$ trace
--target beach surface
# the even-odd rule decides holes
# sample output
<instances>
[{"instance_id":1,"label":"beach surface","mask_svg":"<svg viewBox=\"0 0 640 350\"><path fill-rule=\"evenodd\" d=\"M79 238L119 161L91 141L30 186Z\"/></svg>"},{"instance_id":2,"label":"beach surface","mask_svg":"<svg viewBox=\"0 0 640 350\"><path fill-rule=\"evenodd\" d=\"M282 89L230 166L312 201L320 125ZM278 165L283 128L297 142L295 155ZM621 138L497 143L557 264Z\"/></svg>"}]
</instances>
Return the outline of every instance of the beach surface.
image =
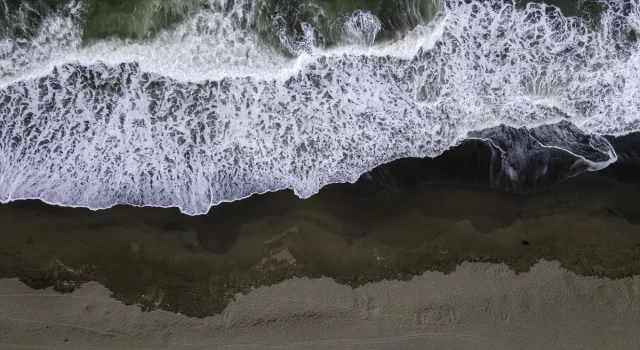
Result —
<instances>
[{"instance_id":1,"label":"beach surface","mask_svg":"<svg viewBox=\"0 0 640 350\"><path fill-rule=\"evenodd\" d=\"M541 261L528 272L517 275L503 264L463 263L454 273L427 272L408 281L385 281L367 284L357 288L341 285L329 278L312 279L296 278L268 287L261 287L238 297L220 315L199 319L160 310L144 312L135 306L126 306L109 296L110 292L98 283L88 283L72 293L60 294L49 289L36 291L15 280L0 280L0 346L4 349L87 349L98 348L121 349L204 349L220 348L247 349L572 349L631 349L640 344L637 326L640 322L640 277L615 280L580 276L561 268L557 262Z\"/></svg>"},{"instance_id":2,"label":"beach surface","mask_svg":"<svg viewBox=\"0 0 640 350\"><path fill-rule=\"evenodd\" d=\"M0 345L2 349L39 348L248 348L381 349L438 348L581 348L615 349L639 347L640 301L640 207L637 186L591 172L570 179L541 194L522 196L480 185L447 182L422 184L415 190L401 194L370 182L328 187L309 199L300 199L288 191L270 193L217 207L205 216L186 216L175 209L120 207L99 211L51 206L33 200L0 205Z\"/></svg>"}]
</instances>

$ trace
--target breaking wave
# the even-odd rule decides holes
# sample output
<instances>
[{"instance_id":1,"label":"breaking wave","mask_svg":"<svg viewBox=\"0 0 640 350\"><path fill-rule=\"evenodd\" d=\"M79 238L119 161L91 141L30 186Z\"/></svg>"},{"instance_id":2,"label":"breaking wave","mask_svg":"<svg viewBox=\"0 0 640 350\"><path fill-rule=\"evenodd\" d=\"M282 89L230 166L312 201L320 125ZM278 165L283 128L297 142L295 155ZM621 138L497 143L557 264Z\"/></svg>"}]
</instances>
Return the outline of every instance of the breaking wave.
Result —
<instances>
[{"instance_id":1,"label":"breaking wave","mask_svg":"<svg viewBox=\"0 0 640 350\"><path fill-rule=\"evenodd\" d=\"M401 157L434 157L469 137L486 140L505 153L502 177L513 180L526 174L520 163L530 167L533 152L560 152L575 158L581 171L601 169L618 158L604 135L620 135L640 130L640 47L635 34L640 30L640 2L636 1L605 1L598 22L564 15L559 8L541 3L529 3L522 7L503 1L396 2L406 7L403 17L383 18L379 8L335 8L324 2L292 2L296 6L280 11L270 1L212 0L198 10L190 10L185 18L140 40L112 36L86 41L87 4L74 1L49 11L40 21L15 22L17 27L0 33L0 201L35 198L52 203L98 209L120 204L178 207L187 214L202 214L221 202L237 200L256 193L291 188L301 197L311 196L328 183L353 182L372 168ZM22 7L11 12L5 4L5 16L24 16L30 9ZM411 22L411 29L392 25Z\"/></svg>"}]
</instances>

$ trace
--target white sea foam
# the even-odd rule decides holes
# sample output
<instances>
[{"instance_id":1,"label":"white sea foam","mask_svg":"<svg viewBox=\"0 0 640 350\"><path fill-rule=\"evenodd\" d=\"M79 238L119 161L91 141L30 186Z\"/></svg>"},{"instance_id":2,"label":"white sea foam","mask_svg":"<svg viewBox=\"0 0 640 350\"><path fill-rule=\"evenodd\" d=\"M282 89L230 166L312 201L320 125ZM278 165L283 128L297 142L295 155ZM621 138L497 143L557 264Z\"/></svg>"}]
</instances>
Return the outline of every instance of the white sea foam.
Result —
<instances>
[{"instance_id":1,"label":"white sea foam","mask_svg":"<svg viewBox=\"0 0 640 350\"><path fill-rule=\"evenodd\" d=\"M5 7L4 11L9 17L5 19L11 27L24 33L34 33L31 37L26 38L22 37L0 36L0 83L6 76L20 74L33 69L41 69L44 62L58 59L64 61L69 53L78 49L82 41L82 31L80 27L81 18L84 12L82 3L73 0L54 13L45 17L39 27L31 29L31 24L28 20L30 13L36 10L23 3L16 13L10 13L5 0L0 0L0 6Z\"/></svg>"},{"instance_id":2,"label":"white sea foam","mask_svg":"<svg viewBox=\"0 0 640 350\"><path fill-rule=\"evenodd\" d=\"M368 11L356 10L345 22L343 26L344 39L348 42L363 45L372 45L380 31L382 30L382 22L374 15Z\"/></svg>"},{"instance_id":3,"label":"white sea foam","mask_svg":"<svg viewBox=\"0 0 640 350\"><path fill-rule=\"evenodd\" d=\"M502 125L534 127L568 120L586 133L624 133L640 130L640 63L638 43L621 44L621 35L631 28L640 29L639 1L635 0L623 10L612 5L602 18L602 28L594 30L578 19L567 18L545 4L530 4L523 11L494 1L448 4L432 25L419 27L399 42L370 47L374 27L361 26L361 46L326 51L309 37L288 39L304 48L297 59L286 59L262 46L243 18L251 18L241 6L228 13L201 12L183 24L146 43L104 42L85 48L69 48L66 56L39 63L5 80L0 95L0 201L34 197L58 204L102 208L121 203L158 206L178 206L187 214L198 214L221 202L236 200L255 193L291 188L301 197L308 197L328 183L355 181L359 175L378 165L400 157L436 156L476 131ZM600 138L594 154L609 154L609 158L588 159L588 154L569 137L543 143L581 156L595 170L612 161L615 155Z\"/></svg>"},{"instance_id":4,"label":"white sea foam","mask_svg":"<svg viewBox=\"0 0 640 350\"><path fill-rule=\"evenodd\" d=\"M202 10L174 28L163 30L152 40L135 41L110 38L82 47L82 22L76 18L81 12L79 4L77 11L61 14L57 13L47 18L41 29L42 34L30 41L27 47L11 55L0 55L0 66L5 74L0 74L0 84L5 85L27 77L35 77L48 74L54 67L69 63L88 65L100 62L112 65L117 65L123 62L137 62L145 71L154 72L185 81L199 81L229 77L255 76L265 78L271 78L289 65L290 61L280 55L273 49L259 43L256 32L247 27L254 17L254 12L247 11L246 0L236 0L230 11L224 11L226 0L211 0L215 5L210 9ZM5 39L7 43L15 40Z\"/></svg>"}]
</instances>

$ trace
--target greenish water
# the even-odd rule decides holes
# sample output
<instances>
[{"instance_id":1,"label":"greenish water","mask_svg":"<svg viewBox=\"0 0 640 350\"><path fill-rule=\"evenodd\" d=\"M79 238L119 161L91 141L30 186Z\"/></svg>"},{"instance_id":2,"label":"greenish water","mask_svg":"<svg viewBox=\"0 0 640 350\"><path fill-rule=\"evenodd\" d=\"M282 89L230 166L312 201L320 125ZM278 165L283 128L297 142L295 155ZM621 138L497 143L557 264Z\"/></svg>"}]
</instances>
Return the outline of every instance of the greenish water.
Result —
<instances>
[{"instance_id":1,"label":"greenish water","mask_svg":"<svg viewBox=\"0 0 640 350\"><path fill-rule=\"evenodd\" d=\"M539 0L535 2L540 2L555 6L561 9L565 16L575 16L583 18L595 25L599 24L601 15L605 9L602 2L595 0L547 0L543 1ZM519 1L518 5L522 7L526 6L527 1Z\"/></svg>"},{"instance_id":2,"label":"greenish water","mask_svg":"<svg viewBox=\"0 0 640 350\"><path fill-rule=\"evenodd\" d=\"M284 30L286 34L293 37L303 35L302 23L313 23L317 29L314 36L328 47L339 43L342 34L344 21L357 10L369 12L374 15L380 20L381 30L377 36L378 40L387 40L399 37L419 24L423 24L434 18L439 6L436 0L357 0L347 1L325 0L259 0L257 6L257 28L263 40L277 42L279 30ZM283 26L279 25L279 19L284 19Z\"/></svg>"},{"instance_id":3,"label":"greenish water","mask_svg":"<svg viewBox=\"0 0 640 350\"><path fill-rule=\"evenodd\" d=\"M144 39L152 37L159 31L177 24L199 9L205 6L205 0L89 0L82 2L82 12L78 18L82 22L83 32L83 38L88 42L113 36L125 39ZM0 0L4 6L0 6L0 34L16 37L23 37L31 35L30 31L36 31L40 22L48 15L55 13L64 13L74 1L62 0Z\"/></svg>"},{"instance_id":4,"label":"greenish water","mask_svg":"<svg viewBox=\"0 0 640 350\"><path fill-rule=\"evenodd\" d=\"M315 41L330 47L339 42L343 31L342 25L347 17L359 10L372 13L380 20L381 28L376 40L385 40L397 38L418 24L427 22L434 17L439 7L437 0L354 0L347 1L335 0L255 0L253 4L247 1L246 8L255 7L255 17L250 25L255 26L262 40L276 46L282 45L280 38L283 34L290 37L299 37L305 34L303 28L304 23L313 24ZM109 37L118 37L124 39L141 40L151 38L161 30L176 25L201 9L216 7L217 12L228 10L239 0L87 0L82 3L83 14L77 19L83 22L83 38L86 43ZM51 13L68 11L69 0L0 0L0 35L12 37L28 37L32 36L45 16ZM573 1L567 0L548 0L544 2L560 7L565 14L583 17L597 23L603 8L602 3L594 0ZM526 6L526 1L519 1L518 6Z\"/></svg>"},{"instance_id":5,"label":"greenish water","mask_svg":"<svg viewBox=\"0 0 640 350\"><path fill-rule=\"evenodd\" d=\"M28 37L33 35L32 31L36 30L39 23L43 20L45 16L65 3L67 1L57 0L25 1L20 0L0 0L0 36L5 37Z\"/></svg>"},{"instance_id":6,"label":"greenish water","mask_svg":"<svg viewBox=\"0 0 640 350\"><path fill-rule=\"evenodd\" d=\"M84 35L85 40L100 39L105 37L114 36L122 38L142 39L152 36L160 30L180 22L200 7L201 3L197 0L138 0L134 1L126 0L96 0L89 3L89 14Z\"/></svg>"}]
</instances>

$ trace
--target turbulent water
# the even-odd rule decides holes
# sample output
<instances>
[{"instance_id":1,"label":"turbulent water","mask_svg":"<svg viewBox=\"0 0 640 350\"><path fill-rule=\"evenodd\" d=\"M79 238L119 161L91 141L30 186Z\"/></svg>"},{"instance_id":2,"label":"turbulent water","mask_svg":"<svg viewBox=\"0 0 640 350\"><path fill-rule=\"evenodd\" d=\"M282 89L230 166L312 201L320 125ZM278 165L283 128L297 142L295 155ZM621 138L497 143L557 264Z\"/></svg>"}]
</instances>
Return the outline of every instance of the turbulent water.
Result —
<instances>
[{"instance_id":1,"label":"turbulent water","mask_svg":"<svg viewBox=\"0 0 640 350\"><path fill-rule=\"evenodd\" d=\"M167 0L80 2L0 0L0 201L34 198L61 205L106 208L116 204L175 206L189 214L202 214L220 202L237 200L255 193L291 188L301 197L311 196L326 184L354 181L369 169L398 158L436 156L463 140L471 138L486 140L503 153L503 177L518 179L533 154L561 152L573 158L580 171L601 169L618 159L615 151L602 135L621 135L640 130L640 16L640 0L595 2L598 12L577 13L542 3L514 4L502 1L362 0L341 1L317 0Z\"/></svg>"}]
</instances>

